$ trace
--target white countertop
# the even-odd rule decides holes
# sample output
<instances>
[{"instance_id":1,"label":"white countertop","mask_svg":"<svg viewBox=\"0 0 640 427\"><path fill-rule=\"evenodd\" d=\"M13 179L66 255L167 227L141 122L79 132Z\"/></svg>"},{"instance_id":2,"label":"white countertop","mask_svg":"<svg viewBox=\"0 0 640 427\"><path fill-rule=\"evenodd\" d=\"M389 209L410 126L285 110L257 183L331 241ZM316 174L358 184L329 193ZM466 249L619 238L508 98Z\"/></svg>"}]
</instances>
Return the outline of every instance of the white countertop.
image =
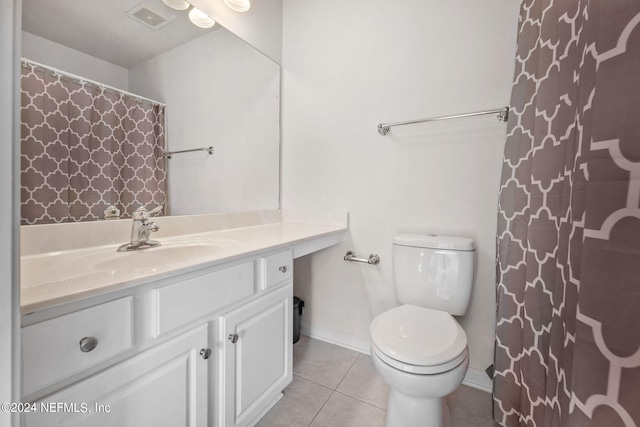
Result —
<instances>
[{"instance_id":1,"label":"white countertop","mask_svg":"<svg viewBox=\"0 0 640 427\"><path fill-rule=\"evenodd\" d=\"M296 257L295 245L302 245L325 238L328 243L325 247L341 241L347 225L322 225L280 222L267 224L221 230L158 239L163 243L161 247L121 253L115 251L121 244L113 244L21 256L21 310L23 314L133 286L175 276L263 252L293 246ZM158 264L158 259L164 260Z\"/></svg>"}]
</instances>

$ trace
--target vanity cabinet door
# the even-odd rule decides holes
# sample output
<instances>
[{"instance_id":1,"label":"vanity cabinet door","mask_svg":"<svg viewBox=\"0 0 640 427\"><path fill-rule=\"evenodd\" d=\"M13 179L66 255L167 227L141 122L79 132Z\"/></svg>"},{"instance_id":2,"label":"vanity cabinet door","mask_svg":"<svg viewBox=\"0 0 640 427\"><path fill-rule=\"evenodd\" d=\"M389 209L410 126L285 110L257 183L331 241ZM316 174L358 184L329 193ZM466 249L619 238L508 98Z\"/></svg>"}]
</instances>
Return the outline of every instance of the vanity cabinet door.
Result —
<instances>
[{"instance_id":1,"label":"vanity cabinet door","mask_svg":"<svg viewBox=\"0 0 640 427\"><path fill-rule=\"evenodd\" d=\"M220 377L219 427L237 427L253 425L257 417L262 415L282 396L281 392L292 380L292 304L293 292L291 283L221 317L219 325L221 354L219 365Z\"/></svg>"},{"instance_id":2,"label":"vanity cabinet door","mask_svg":"<svg viewBox=\"0 0 640 427\"><path fill-rule=\"evenodd\" d=\"M204 324L178 337L129 359L87 379L35 403L36 412L24 415L22 426L30 427L81 426L94 427L139 427L144 426L207 427L207 391L208 365L213 358L205 358L208 340L208 325Z\"/></svg>"}]
</instances>

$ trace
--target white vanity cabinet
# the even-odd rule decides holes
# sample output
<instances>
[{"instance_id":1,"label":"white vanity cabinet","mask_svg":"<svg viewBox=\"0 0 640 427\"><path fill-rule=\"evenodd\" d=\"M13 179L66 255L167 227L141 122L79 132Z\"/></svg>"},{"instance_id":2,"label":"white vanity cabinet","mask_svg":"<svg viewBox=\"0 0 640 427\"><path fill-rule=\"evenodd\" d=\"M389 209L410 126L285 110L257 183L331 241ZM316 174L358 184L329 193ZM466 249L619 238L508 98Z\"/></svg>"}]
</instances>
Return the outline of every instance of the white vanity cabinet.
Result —
<instances>
[{"instance_id":1,"label":"white vanity cabinet","mask_svg":"<svg viewBox=\"0 0 640 427\"><path fill-rule=\"evenodd\" d=\"M86 300L81 305L69 304L36 314L36 319L22 328L23 348L23 380L26 402L34 403L38 411L23 415L22 425L27 427L90 426L244 427L254 425L282 396L282 391L292 380L293 251L288 248L235 259L231 261ZM97 345L89 351L82 350L82 339L95 338ZM43 339L52 342L47 353L41 351Z\"/></svg>"}]
</instances>

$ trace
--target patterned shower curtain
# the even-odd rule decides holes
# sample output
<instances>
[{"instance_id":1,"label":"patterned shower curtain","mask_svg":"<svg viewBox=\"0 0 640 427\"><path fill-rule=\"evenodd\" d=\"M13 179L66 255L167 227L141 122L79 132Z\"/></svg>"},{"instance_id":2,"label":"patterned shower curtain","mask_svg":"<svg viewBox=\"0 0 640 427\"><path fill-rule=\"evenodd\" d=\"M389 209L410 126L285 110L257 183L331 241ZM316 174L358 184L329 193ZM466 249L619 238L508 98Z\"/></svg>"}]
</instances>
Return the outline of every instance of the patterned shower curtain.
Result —
<instances>
[{"instance_id":1,"label":"patterned shower curtain","mask_svg":"<svg viewBox=\"0 0 640 427\"><path fill-rule=\"evenodd\" d=\"M640 426L640 0L523 0L521 7L515 76L501 182L497 242L497 318L494 390L494 418L502 425L535 427L603 427Z\"/></svg>"},{"instance_id":2,"label":"patterned shower curtain","mask_svg":"<svg viewBox=\"0 0 640 427\"><path fill-rule=\"evenodd\" d=\"M104 210L111 205L119 209L123 218L131 217L132 212L141 206L151 209L166 202L165 130L165 107L92 83L82 81L26 62L22 68L21 210L22 224L53 223L105 219Z\"/></svg>"}]
</instances>

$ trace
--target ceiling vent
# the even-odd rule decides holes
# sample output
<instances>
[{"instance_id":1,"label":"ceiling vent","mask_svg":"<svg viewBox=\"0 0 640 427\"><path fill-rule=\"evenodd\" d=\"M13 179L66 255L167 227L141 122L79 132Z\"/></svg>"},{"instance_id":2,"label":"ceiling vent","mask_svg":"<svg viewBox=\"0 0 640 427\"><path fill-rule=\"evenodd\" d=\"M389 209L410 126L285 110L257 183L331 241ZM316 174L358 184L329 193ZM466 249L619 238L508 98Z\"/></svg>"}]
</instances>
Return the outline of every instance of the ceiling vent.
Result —
<instances>
[{"instance_id":1,"label":"ceiling vent","mask_svg":"<svg viewBox=\"0 0 640 427\"><path fill-rule=\"evenodd\" d=\"M161 28L168 24L172 21L173 17L169 18L164 16L152 9L148 6L144 4L140 4L125 14L128 16L148 27L156 30Z\"/></svg>"}]
</instances>

